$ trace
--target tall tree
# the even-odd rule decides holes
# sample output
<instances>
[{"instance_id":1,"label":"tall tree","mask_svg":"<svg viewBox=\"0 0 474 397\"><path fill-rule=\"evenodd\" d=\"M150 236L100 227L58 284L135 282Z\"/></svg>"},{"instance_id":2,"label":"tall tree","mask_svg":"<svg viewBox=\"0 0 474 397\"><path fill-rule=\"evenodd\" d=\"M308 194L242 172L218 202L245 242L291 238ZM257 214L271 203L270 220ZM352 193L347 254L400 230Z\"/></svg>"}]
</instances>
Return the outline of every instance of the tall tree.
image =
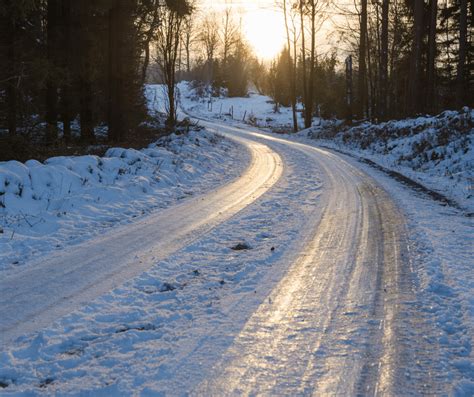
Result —
<instances>
[{"instance_id":1,"label":"tall tree","mask_svg":"<svg viewBox=\"0 0 474 397\"><path fill-rule=\"evenodd\" d=\"M204 50L206 60L207 78L207 83L211 83L214 78L214 63L216 55L219 45L219 37L218 32L219 28L217 23L215 14L211 14L206 16L200 28L200 33L198 38Z\"/></svg>"},{"instance_id":2,"label":"tall tree","mask_svg":"<svg viewBox=\"0 0 474 397\"><path fill-rule=\"evenodd\" d=\"M5 44L7 56L6 59L6 74L5 78L6 82L7 121L10 136L16 135L17 129L17 101L18 91L17 93L18 68L16 48L17 43L18 27L16 20L17 16L15 11L14 0L6 0L4 11L4 15L2 15L6 32L5 36Z\"/></svg>"},{"instance_id":3,"label":"tall tree","mask_svg":"<svg viewBox=\"0 0 474 397\"><path fill-rule=\"evenodd\" d=\"M47 48L48 68L46 86L46 106L45 119L47 126L47 141L50 142L57 139L58 93L58 82L57 75L59 64L59 55L60 31L61 9L62 5L60 0L48 0L47 7Z\"/></svg>"},{"instance_id":4,"label":"tall tree","mask_svg":"<svg viewBox=\"0 0 474 397\"><path fill-rule=\"evenodd\" d=\"M191 71L191 53L192 47L194 40L194 27L195 29L193 18L190 16L186 16L184 24L183 44L185 51L186 62L185 60L186 72L189 74Z\"/></svg>"},{"instance_id":5,"label":"tall tree","mask_svg":"<svg viewBox=\"0 0 474 397\"><path fill-rule=\"evenodd\" d=\"M421 105L420 86L420 82L422 62L422 51L423 29L423 18L424 4L423 0L414 0L413 42L410 63L409 86L407 93L408 96L407 101L407 107L406 112L409 114L416 114L420 109Z\"/></svg>"},{"instance_id":6,"label":"tall tree","mask_svg":"<svg viewBox=\"0 0 474 397\"><path fill-rule=\"evenodd\" d=\"M130 71L130 68L133 64L134 52L132 43L135 32L133 22L134 0L113 0L112 5L109 11L109 67L108 114L109 138L114 141L119 141L125 138L130 127L130 107L131 87L134 76Z\"/></svg>"},{"instance_id":7,"label":"tall tree","mask_svg":"<svg viewBox=\"0 0 474 397\"><path fill-rule=\"evenodd\" d=\"M382 0L382 8L381 31L380 37L381 43L381 53L379 65L380 66L379 77L380 80L379 85L380 94L379 92L379 118L384 121L387 117L387 99L388 91L387 93L388 83L388 48L389 44L388 40L389 10L389 0Z\"/></svg>"},{"instance_id":8,"label":"tall tree","mask_svg":"<svg viewBox=\"0 0 474 397\"><path fill-rule=\"evenodd\" d=\"M437 24L438 2L437 0L431 0L430 3L429 34L428 43L428 61L427 92L427 109L431 112L435 111L436 105L436 72L435 68L436 54L436 44Z\"/></svg>"},{"instance_id":9,"label":"tall tree","mask_svg":"<svg viewBox=\"0 0 474 397\"><path fill-rule=\"evenodd\" d=\"M309 100L308 95L307 74L306 49L305 21L305 0L299 0L298 8L300 17L301 35L302 70L301 74L303 90L303 103L305 104L305 108ZM306 120L307 118L307 114L305 110L304 114L305 126L308 124Z\"/></svg>"},{"instance_id":10,"label":"tall tree","mask_svg":"<svg viewBox=\"0 0 474 397\"><path fill-rule=\"evenodd\" d=\"M61 12L60 33L61 47L61 54L62 60L61 64L64 71L64 76L62 80L61 91L61 103L60 105L63 124L63 135L66 142L70 141L71 137L72 105L73 79L73 67L71 50L72 46L72 6L71 2L74 0L61 0L62 5Z\"/></svg>"},{"instance_id":11,"label":"tall tree","mask_svg":"<svg viewBox=\"0 0 474 397\"><path fill-rule=\"evenodd\" d=\"M166 88L167 98L167 126L174 126L177 120L176 95L176 75L177 63L182 32L182 26L186 17L192 11L189 4L184 1L167 2L168 9L164 14L158 31L157 50L157 59Z\"/></svg>"},{"instance_id":12,"label":"tall tree","mask_svg":"<svg viewBox=\"0 0 474 397\"><path fill-rule=\"evenodd\" d=\"M296 59L293 60L291 56L291 44L290 31L288 19L288 7L287 0L283 0L283 9L287 42L288 54L287 60L288 64L288 68L290 73L289 79L290 79L291 105L292 111L293 129L294 133L298 131L298 125L296 109Z\"/></svg>"},{"instance_id":13,"label":"tall tree","mask_svg":"<svg viewBox=\"0 0 474 397\"><path fill-rule=\"evenodd\" d=\"M467 44L468 46L467 37L467 15L468 11L467 6L467 0L460 0L459 28L459 50L458 54L457 77L457 87L456 98L458 107L463 106L466 99L467 86L466 81L466 64Z\"/></svg>"},{"instance_id":14,"label":"tall tree","mask_svg":"<svg viewBox=\"0 0 474 397\"><path fill-rule=\"evenodd\" d=\"M308 2L310 21L310 25L311 47L310 51L309 68L309 78L308 99L306 104L305 102L305 128L311 127L312 123L313 112L314 106L315 73L316 53L316 21L318 0L309 0Z\"/></svg>"},{"instance_id":15,"label":"tall tree","mask_svg":"<svg viewBox=\"0 0 474 397\"><path fill-rule=\"evenodd\" d=\"M239 28L234 21L232 12L232 8L229 7L225 9L223 18L222 23L222 29L219 30L221 43L222 53L222 66L225 71L227 65L228 59L233 49L236 45L238 40L239 32Z\"/></svg>"},{"instance_id":16,"label":"tall tree","mask_svg":"<svg viewBox=\"0 0 474 397\"><path fill-rule=\"evenodd\" d=\"M141 68L141 85L145 84L148 68L150 61L150 49L152 41L156 38L157 31L160 21L160 10L162 7L161 0L149 0L145 1L139 1L138 4L139 9L137 13L139 20L137 29L140 36L140 45L143 52L143 58Z\"/></svg>"},{"instance_id":17,"label":"tall tree","mask_svg":"<svg viewBox=\"0 0 474 397\"><path fill-rule=\"evenodd\" d=\"M93 115L93 87L92 76L93 72L92 67L92 50L93 42L92 38L93 12L92 4L88 1L82 1L75 3L78 8L79 32L78 49L80 60L79 65L78 80L80 104L80 116L81 138L82 142L90 143L95 141Z\"/></svg>"},{"instance_id":18,"label":"tall tree","mask_svg":"<svg viewBox=\"0 0 474 397\"><path fill-rule=\"evenodd\" d=\"M367 0L361 0L360 23L359 46L359 60L358 83L358 100L357 104L358 108L357 110L358 116L362 119L366 117L367 107L367 67L366 63L367 49Z\"/></svg>"}]
</instances>

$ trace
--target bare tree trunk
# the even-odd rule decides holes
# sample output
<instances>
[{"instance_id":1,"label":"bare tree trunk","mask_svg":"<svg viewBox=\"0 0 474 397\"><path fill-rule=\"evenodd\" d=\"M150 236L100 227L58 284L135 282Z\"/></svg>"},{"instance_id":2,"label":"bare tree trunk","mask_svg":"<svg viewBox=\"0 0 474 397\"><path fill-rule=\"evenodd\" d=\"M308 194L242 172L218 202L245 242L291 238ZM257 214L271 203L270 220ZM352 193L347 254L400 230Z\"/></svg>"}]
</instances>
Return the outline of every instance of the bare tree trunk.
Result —
<instances>
[{"instance_id":1,"label":"bare tree trunk","mask_svg":"<svg viewBox=\"0 0 474 397\"><path fill-rule=\"evenodd\" d=\"M46 84L46 107L45 120L47 125L46 138L46 142L51 142L57 139L57 117L58 113L57 109L58 99L57 73L56 69L58 65L59 19L60 21L59 9L60 5L60 1L56 0L48 0L47 7L47 42L48 72Z\"/></svg>"},{"instance_id":2,"label":"bare tree trunk","mask_svg":"<svg viewBox=\"0 0 474 397\"><path fill-rule=\"evenodd\" d=\"M400 113L401 108L400 103L400 99L396 89L398 82L399 75L398 70L395 66L395 62L397 58L396 54L397 54L398 47L401 41L401 34L399 14L399 8L398 1L394 1L394 14L392 19L393 21L393 37L390 50L390 69L389 76L390 74L389 87L389 97L392 101L389 103L390 109L390 115L392 116L396 115L398 117Z\"/></svg>"},{"instance_id":3,"label":"bare tree trunk","mask_svg":"<svg viewBox=\"0 0 474 397\"><path fill-rule=\"evenodd\" d=\"M62 12L61 10L62 18L61 26L62 44L62 51L63 59L62 63L65 70L65 77L61 89L61 109L63 125L63 136L65 141L69 142L71 138L71 121L72 117L71 112L71 105L72 101L71 94L72 74L71 51L71 25L72 21L71 14L71 0L62 0Z\"/></svg>"},{"instance_id":4,"label":"bare tree trunk","mask_svg":"<svg viewBox=\"0 0 474 397\"><path fill-rule=\"evenodd\" d=\"M413 29L414 33L414 37L411 58L408 93L408 98L407 103L409 107L407 110L407 114L416 114L420 109L420 99L421 97L419 92L420 88L419 84L421 67L421 51L423 31L423 0L415 0L414 19L414 25Z\"/></svg>"},{"instance_id":5,"label":"bare tree trunk","mask_svg":"<svg viewBox=\"0 0 474 397\"><path fill-rule=\"evenodd\" d=\"M311 24L311 44L309 80L308 95L307 102L305 105L305 128L310 128L312 124L313 111L314 105L314 93L315 71L315 61L316 53L315 49L316 41L316 28L315 24L316 20L316 5L314 0L309 1L310 8Z\"/></svg>"},{"instance_id":6,"label":"bare tree trunk","mask_svg":"<svg viewBox=\"0 0 474 397\"><path fill-rule=\"evenodd\" d=\"M165 16L166 20L160 28L160 36L157 44L159 65L161 69L164 82L167 90L168 104L168 113L166 123L169 127L175 125L177 120L175 88L176 84L176 76L177 64L179 53L179 45L181 41L181 28L185 15L181 15L174 11L169 10L167 15Z\"/></svg>"},{"instance_id":7,"label":"bare tree trunk","mask_svg":"<svg viewBox=\"0 0 474 397\"><path fill-rule=\"evenodd\" d=\"M168 120L168 125L175 125L177 121L177 110L175 104L176 97L175 93L176 81L176 65L178 54L178 49L180 41L180 32L182 20L178 15L175 15L176 20L175 25L174 38L174 47L171 54L171 59L169 75L168 88L169 97L170 105L170 110Z\"/></svg>"},{"instance_id":8,"label":"bare tree trunk","mask_svg":"<svg viewBox=\"0 0 474 397\"><path fill-rule=\"evenodd\" d=\"M130 91L134 89L134 74L130 68L134 66L129 60L135 56L134 49L132 44L134 32L133 17L133 10L134 2L130 0L114 0L109 11L109 66L108 115L109 137L112 141L122 141L126 136L129 131L132 122L131 117L133 103L129 100L134 96Z\"/></svg>"},{"instance_id":9,"label":"bare tree trunk","mask_svg":"<svg viewBox=\"0 0 474 397\"><path fill-rule=\"evenodd\" d=\"M146 77L149 64L150 60L150 41L147 40L144 50L145 54L144 60L142 66L141 77L142 85L144 85L146 81Z\"/></svg>"},{"instance_id":10,"label":"bare tree trunk","mask_svg":"<svg viewBox=\"0 0 474 397\"><path fill-rule=\"evenodd\" d=\"M358 107L358 114L359 118L363 119L366 117L367 105L367 67L366 63L367 45L366 46L367 38L367 0L361 0L360 34L359 55L359 64L358 87L359 96Z\"/></svg>"},{"instance_id":11,"label":"bare tree trunk","mask_svg":"<svg viewBox=\"0 0 474 397\"><path fill-rule=\"evenodd\" d=\"M92 21L91 23L92 12L89 1L78 2L79 12L79 44L80 62L79 81L80 111L81 133L81 140L85 142L91 143L95 140L94 133L92 105L93 99L91 75L92 75L91 66L91 47L92 45L89 30L91 29Z\"/></svg>"},{"instance_id":12,"label":"bare tree trunk","mask_svg":"<svg viewBox=\"0 0 474 397\"><path fill-rule=\"evenodd\" d=\"M428 53L428 79L427 102L427 107L430 112L434 112L436 108L436 91L435 70L436 48L436 41L437 19L437 0L431 0L430 5L430 24L429 28Z\"/></svg>"},{"instance_id":13,"label":"bare tree trunk","mask_svg":"<svg viewBox=\"0 0 474 397\"><path fill-rule=\"evenodd\" d=\"M301 28L301 40L302 62L302 74L303 96L304 110L304 114L305 128L308 123L306 115L306 105L308 101L307 73L306 58L306 45L305 40L304 17L304 0L300 0L299 3L300 20ZM311 123L311 121L308 122Z\"/></svg>"},{"instance_id":14,"label":"bare tree trunk","mask_svg":"<svg viewBox=\"0 0 474 397\"><path fill-rule=\"evenodd\" d=\"M186 35L185 40L186 63L186 72L189 74L191 71L191 54L190 56L191 46L192 26L190 21L186 22L188 23Z\"/></svg>"},{"instance_id":15,"label":"bare tree trunk","mask_svg":"<svg viewBox=\"0 0 474 397\"><path fill-rule=\"evenodd\" d=\"M379 118L384 121L387 117L387 98L388 76L388 29L389 7L389 0L383 0L382 5L381 37L381 51L380 68L379 77L380 81L379 86L380 93L379 114Z\"/></svg>"},{"instance_id":16,"label":"bare tree trunk","mask_svg":"<svg viewBox=\"0 0 474 397\"><path fill-rule=\"evenodd\" d=\"M12 14L10 13L6 16L7 24L7 43L6 41L7 49L7 63L6 72L7 81L6 85L7 119L8 128L10 137L16 135L17 131L17 86L18 78L16 46L17 32L17 24ZM7 1L7 9L11 6L12 0Z\"/></svg>"},{"instance_id":17,"label":"bare tree trunk","mask_svg":"<svg viewBox=\"0 0 474 397\"><path fill-rule=\"evenodd\" d=\"M298 131L298 126L296 110L296 69L293 62L291 55L291 44L289 27L288 22L287 8L287 4L286 0L283 0L283 9L285 22L285 26L287 38L288 54L288 66L290 74L290 83L291 101L293 124L293 131L296 132Z\"/></svg>"},{"instance_id":18,"label":"bare tree trunk","mask_svg":"<svg viewBox=\"0 0 474 397\"><path fill-rule=\"evenodd\" d=\"M466 98L466 92L468 91L466 87L468 84L466 77L466 64L467 42L467 0L460 0L460 10L459 33L459 52L458 56L457 77L457 87L456 98L458 107L464 106Z\"/></svg>"},{"instance_id":19,"label":"bare tree trunk","mask_svg":"<svg viewBox=\"0 0 474 397\"><path fill-rule=\"evenodd\" d=\"M147 30L144 48L145 55L141 70L141 84L144 85L146 81L147 72L150 60L150 46L151 42L154 37L154 33L156 28L156 26L159 22L159 7L157 3L153 10L153 16L150 25L148 32Z\"/></svg>"},{"instance_id":20,"label":"bare tree trunk","mask_svg":"<svg viewBox=\"0 0 474 397\"><path fill-rule=\"evenodd\" d=\"M121 0L113 0L112 5L109 11L109 30L108 53L108 134L109 140L117 142L123 137L122 124L120 89L122 83L122 68L119 55L120 38Z\"/></svg>"},{"instance_id":21,"label":"bare tree trunk","mask_svg":"<svg viewBox=\"0 0 474 397\"><path fill-rule=\"evenodd\" d=\"M375 81L374 71L375 67L373 64L372 49L371 41L367 35L367 54L368 76L368 106L367 110L368 116L373 121L375 110L375 93L376 89L374 81Z\"/></svg>"}]
</instances>

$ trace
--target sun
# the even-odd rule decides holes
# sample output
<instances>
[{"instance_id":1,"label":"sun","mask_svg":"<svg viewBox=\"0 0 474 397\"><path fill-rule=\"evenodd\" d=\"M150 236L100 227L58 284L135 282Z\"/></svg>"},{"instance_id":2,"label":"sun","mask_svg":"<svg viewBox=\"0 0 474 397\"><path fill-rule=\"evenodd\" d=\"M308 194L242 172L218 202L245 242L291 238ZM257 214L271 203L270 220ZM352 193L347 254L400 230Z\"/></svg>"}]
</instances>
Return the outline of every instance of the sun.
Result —
<instances>
[{"instance_id":1,"label":"sun","mask_svg":"<svg viewBox=\"0 0 474 397\"><path fill-rule=\"evenodd\" d=\"M214 11L218 13L223 13L225 9L232 8L236 22L240 22L243 33L247 41L252 48L257 58L264 61L268 61L274 59L281 51L285 45L286 41L286 36L283 12L276 7L274 0L200 0L201 10Z\"/></svg>"},{"instance_id":2,"label":"sun","mask_svg":"<svg viewBox=\"0 0 474 397\"><path fill-rule=\"evenodd\" d=\"M286 35L284 25L283 15L276 10L268 9L253 9L246 12L242 19L242 25L245 36L249 43L252 47L256 55L259 59L268 60L275 58L285 45L286 39Z\"/></svg>"}]
</instances>

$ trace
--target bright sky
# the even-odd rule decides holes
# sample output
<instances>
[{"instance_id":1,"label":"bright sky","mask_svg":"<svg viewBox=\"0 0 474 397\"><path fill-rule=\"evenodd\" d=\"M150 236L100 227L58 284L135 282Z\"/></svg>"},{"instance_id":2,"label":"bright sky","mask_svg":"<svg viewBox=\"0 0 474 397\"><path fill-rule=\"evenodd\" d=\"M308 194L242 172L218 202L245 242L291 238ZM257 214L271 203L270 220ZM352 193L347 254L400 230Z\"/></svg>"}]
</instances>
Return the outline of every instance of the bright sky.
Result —
<instances>
[{"instance_id":1,"label":"bright sky","mask_svg":"<svg viewBox=\"0 0 474 397\"><path fill-rule=\"evenodd\" d=\"M248 41L254 49L255 53L259 59L269 60L274 58L280 52L284 45L286 40L283 15L281 11L276 8L274 0L201 0L200 4L202 11L215 11L219 12L230 6L235 10L235 19L242 18L242 27Z\"/></svg>"}]
</instances>

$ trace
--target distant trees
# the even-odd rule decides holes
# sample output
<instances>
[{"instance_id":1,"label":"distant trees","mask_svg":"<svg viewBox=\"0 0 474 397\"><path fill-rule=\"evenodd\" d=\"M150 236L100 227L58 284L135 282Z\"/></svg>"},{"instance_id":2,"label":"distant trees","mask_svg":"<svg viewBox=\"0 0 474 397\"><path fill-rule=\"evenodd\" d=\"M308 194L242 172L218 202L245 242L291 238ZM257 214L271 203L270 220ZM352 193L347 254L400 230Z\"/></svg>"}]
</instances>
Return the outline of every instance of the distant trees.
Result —
<instances>
[{"instance_id":1,"label":"distant trees","mask_svg":"<svg viewBox=\"0 0 474 397\"><path fill-rule=\"evenodd\" d=\"M293 113L292 129L297 130L299 113L308 128L316 115L345 117L345 92L342 59L352 54L354 65L356 119L382 120L466 105L474 106L474 80L473 8L467 0L424 0L377 1L357 0L354 7L346 8L329 0L276 0L285 18L286 46L270 66L256 59L244 37L237 15L229 8L221 14L209 13L196 20L192 15L192 2L185 0L109 0L87 1L61 0L1 0L0 5L0 130L13 137L20 132L48 144L58 142L58 137L69 143L79 125L80 137L85 144L95 142L97 126L107 127L110 141L122 141L146 116L143 87L152 57L158 61L161 82L168 86L168 125L176 122L176 84L181 76L198 79L211 86L206 95L219 95L224 92L231 96L245 96L250 82L259 92L270 94L277 104L291 106ZM319 51L318 33L328 16L328 10L346 15L348 24L341 28L341 44L338 51Z\"/></svg>"},{"instance_id":2,"label":"distant trees","mask_svg":"<svg viewBox=\"0 0 474 397\"><path fill-rule=\"evenodd\" d=\"M200 32L198 38L198 40L204 52L205 57L204 62L204 68L206 72L206 82L209 84L213 82L214 78L214 64L217 54L219 43L219 35L218 33L219 27L216 14L208 14L204 19L200 27Z\"/></svg>"}]
</instances>

